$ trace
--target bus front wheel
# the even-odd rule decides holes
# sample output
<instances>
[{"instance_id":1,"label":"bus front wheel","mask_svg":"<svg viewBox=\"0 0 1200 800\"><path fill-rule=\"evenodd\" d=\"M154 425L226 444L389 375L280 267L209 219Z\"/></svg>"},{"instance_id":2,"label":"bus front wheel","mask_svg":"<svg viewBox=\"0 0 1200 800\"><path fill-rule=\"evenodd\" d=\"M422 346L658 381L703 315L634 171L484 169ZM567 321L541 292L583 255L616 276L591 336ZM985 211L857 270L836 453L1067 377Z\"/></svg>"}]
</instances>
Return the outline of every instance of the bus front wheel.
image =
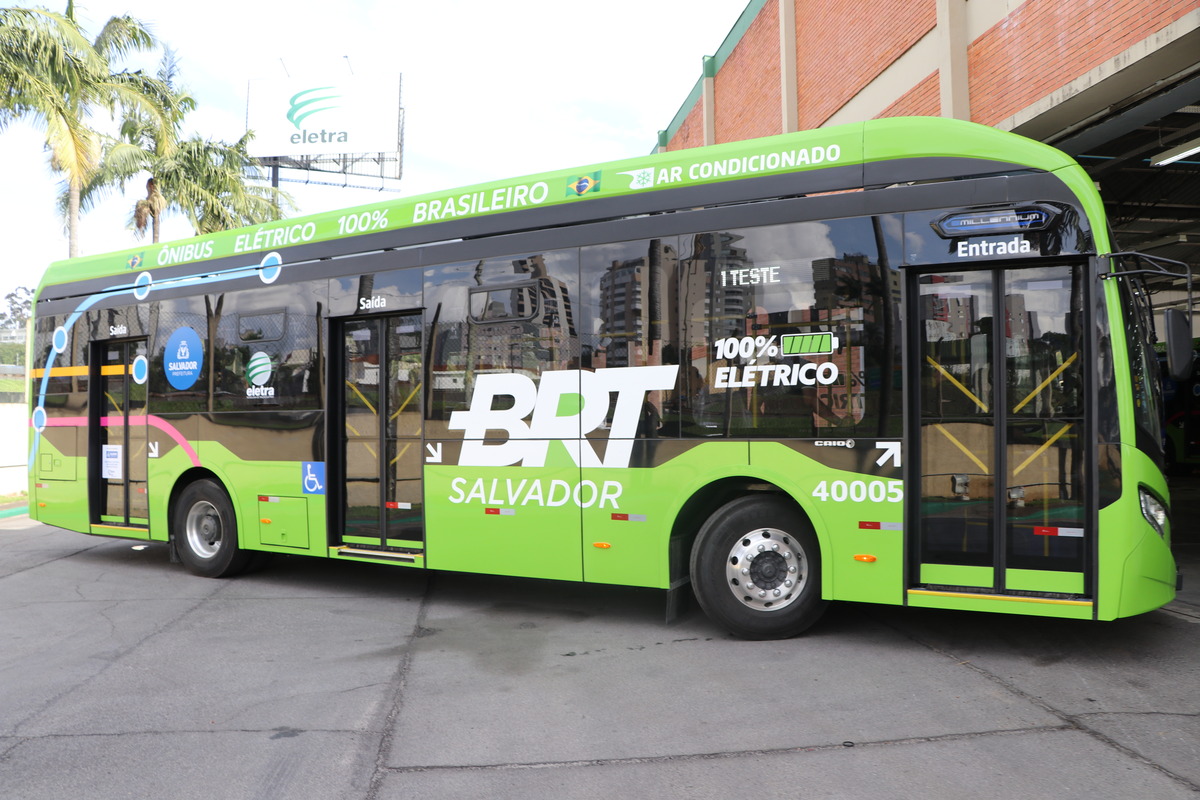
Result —
<instances>
[{"instance_id":1,"label":"bus front wheel","mask_svg":"<svg viewBox=\"0 0 1200 800\"><path fill-rule=\"evenodd\" d=\"M244 570L249 563L251 554L237 547L237 523L232 504L227 494L220 485L204 478L189 484L182 492L174 509L173 534L178 554L187 570L196 575L215 578L232 576Z\"/></svg>"},{"instance_id":2,"label":"bus front wheel","mask_svg":"<svg viewBox=\"0 0 1200 800\"><path fill-rule=\"evenodd\" d=\"M735 635L749 639L775 639L791 637L804 631L819 619L827 604L820 596L820 553L817 539L809 521L788 502L777 496L754 495L741 497L719 508L701 527L691 554L690 570L694 593L708 617Z\"/></svg>"}]
</instances>

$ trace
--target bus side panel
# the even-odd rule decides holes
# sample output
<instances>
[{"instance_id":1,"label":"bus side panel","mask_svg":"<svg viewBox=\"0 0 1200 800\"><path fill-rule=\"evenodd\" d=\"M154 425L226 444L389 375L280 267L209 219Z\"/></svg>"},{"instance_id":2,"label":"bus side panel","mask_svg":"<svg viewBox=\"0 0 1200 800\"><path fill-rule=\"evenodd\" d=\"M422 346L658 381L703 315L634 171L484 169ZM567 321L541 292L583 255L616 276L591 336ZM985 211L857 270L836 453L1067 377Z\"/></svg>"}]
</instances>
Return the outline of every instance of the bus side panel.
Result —
<instances>
[{"instance_id":1,"label":"bus side panel","mask_svg":"<svg viewBox=\"0 0 1200 800\"><path fill-rule=\"evenodd\" d=\"M325 497L323 493L305 492L303 461L252 461L240 459L221 443L206 441L199 444L198 449L205 467L213 471L226 487L238 518L239 546L246 549L303 555L326 555L325 522Z\"/></svg>"},{"instance_id":2,"label":"bus side panel","mask_svg":"<svg viewBox=\"0 0 1200 800\"><path fill-rule=\"evenodd\" d=\"M1122 447L1123 491L1119 500L1100 510L1100 528L1103 533L1099 542L1098 606L1097 618L1107 620L1136 615L1158 608L1174 599L1176 575L1169 539L1159 535L1143 516L1138 495L1138 485L1145 485L1160 497L1167 497L1167 487L1160 473L1147 456L1134 447Z\"/></svg>"},{"instance_id":3,"label":"bus side panel","mask_svg":"<svg viewBox=\"0 0 1200 800\"><path fill-rule=\"evenodd\" d=\"M689 498L705 486L723 478L747 475L748 447L746 442L707 442L700 440L642 440L635 443L633 464L640 462L655 465L625 469L586 468L582 471L586 487L595 485L599 500L585 505L582 510L584 581L661 588L670 587L669 543L676 517Z\"/></svg>"},{"instance_id":4,"label":"bus side panel","mask_svg":"<svg viewBox=\"0 0 1200 800\"><path fill-rule=\"evenodd\" d=\"M86 476L86 459L67 455L60 451L48 437L42 437L30 477L30 518L45 524L85 533L89 531L89 515ZM60 429L59 434L75 433L77 428ZM77 429L83 433L87 429Z\"/></svg>"},{"instance_id":5,"label":"bus side panel","mask_svg":"<svg viewBox=\"0 0 1200 800\"><path fill-rule=\"evenodd\" d=\"M147 445L150 449L147 465L149 499L150 539L158 541L168 541L170 532L170 499L179 477L188 469L200 465L188 450L194 451L198 428L195 415L163 415L154 417L158 424L148 426Z\"/></svg>"},{"instance_id":6,"label":"bus side panel","mask_svg":"<svg viewBox=\"0 0 1200 800\"><path fill-rule=\"evenodd\" d=\"M889 458L876 465L881 450L869 447L870 443L847 440L817 448L817 442L756 442L751 444L751 461L754 472L788 491L807 513L820 540L822 564L822 595L827 599L894 604L903 604L903 496L899 470ZM816 457L810 457L796 448L803 448Z\"/></svg>"},{"instance_id":7,"label":"bus side panel","mask_svg":"<svg viewBox=\"0 0 1200 800\"><path fill-rule=\"evenodd\" d=\"M583 579L580 551L580 508L574 498L582 495L578 466L559 463L542 467L507 467L425 466L426 566L438 569L490 574L578 581ZM448 441L433 445L451 455L460 443Z\"/></svg>"},{"instance_id":8,"label":"bus side panel","mask_svg":"<svg viewBox=\"0 0 1200 800\"><path fill-rule=\"evenodd\" d=\"M34 425L42 424L41 430L31 429L29 439L30 517L46 524L85 533L91 531L88 486L88 429L86 423L88 408L87 377L82 345L76 337L71 337L72 347L64 352L53 351L51 341L61 318L47 317L35 322L36 333L31 350L31 419ZM44 369L51 354L55 352L60 370L46 374ZM76 326L75 331L82 332L82 326Z\"/></svg>"}]
</instances>

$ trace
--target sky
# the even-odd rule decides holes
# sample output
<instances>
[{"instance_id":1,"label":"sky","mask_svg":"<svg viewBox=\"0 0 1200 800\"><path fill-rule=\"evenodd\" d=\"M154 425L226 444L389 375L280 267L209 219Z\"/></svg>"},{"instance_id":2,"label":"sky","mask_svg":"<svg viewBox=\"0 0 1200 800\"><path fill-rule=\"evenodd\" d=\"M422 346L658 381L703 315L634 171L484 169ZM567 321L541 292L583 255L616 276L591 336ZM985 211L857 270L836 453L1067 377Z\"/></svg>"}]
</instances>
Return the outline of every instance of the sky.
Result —
<instances>
[{"instance_id":1,"label":"sky","mask_svg":"<svg viewBox=\"0 0 1200 800\"><path fill-rule=\"evenodd\" d=\"M715 54L749 0L611 0L585 8L563 0L420 0L342 0L322 5L209 0L200 5L149 0L77 1L76 17L92 36L111 15L129 14L141 20L179 56L182 84L196 99L199 107L187 117L185 132L233 142L245 132L248 80L321 75L401 74L405 117L402 179L381 192L378 179L355 179L371 189L284 182L297 204L294 216L649 153L700 76L702 56ZM35 286L47 264L68 255L63 219L56 208L62 182L49 168L43 133L30 123L15 123L0 133L0 298L18 285ZM129 225L131 207L144 192L145 179L135 179L82 217L80 255L104 253L139 245ZM189 238L192 229L181 216L164 220L162 241ZM127 58L125 66L156 71L161 52ZM7 5L66 8L64 1L47 3L11 2ZM306 173L285 172L283 177L304 180Z\"/></svg>"}]
</instances>

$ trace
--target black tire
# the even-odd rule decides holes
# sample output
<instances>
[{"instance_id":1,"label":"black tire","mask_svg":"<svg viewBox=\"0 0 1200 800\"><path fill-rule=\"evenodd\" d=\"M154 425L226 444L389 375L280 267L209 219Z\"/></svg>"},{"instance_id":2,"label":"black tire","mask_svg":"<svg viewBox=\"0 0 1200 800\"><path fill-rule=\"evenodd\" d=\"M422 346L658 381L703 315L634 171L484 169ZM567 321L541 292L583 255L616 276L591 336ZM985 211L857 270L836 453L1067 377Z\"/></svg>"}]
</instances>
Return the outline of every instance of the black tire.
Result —
<instances>
[{"instance_id":1,"label":"black tire","mask_svg":"<svg viewBox=\"0 0 1200 800\"><path fill-rule=\"evenodd\" d=\"M819 619L828 604L821 599L819 543L809 521L790 503L777 496L756 495L741 497L719 508L701 527L691 553L690 568L694 594L710 619L738 637L755 640L788 638L804 631Z\"/></svg>"},{"instance_id":2,"label":"black tire","mask_svg":"<svg viewBox=\"0 0 1200 800\"><path fill-rule=\"evenodd\" d=\"M172 531L177 552L186 569L195 575L216 578L233 576L245 570L252 560L253 553L239 549L236 518L231 501L222 487L212 480L202 479L189 484L180 495L173 511Z\"/></svg>"}]
</instances>

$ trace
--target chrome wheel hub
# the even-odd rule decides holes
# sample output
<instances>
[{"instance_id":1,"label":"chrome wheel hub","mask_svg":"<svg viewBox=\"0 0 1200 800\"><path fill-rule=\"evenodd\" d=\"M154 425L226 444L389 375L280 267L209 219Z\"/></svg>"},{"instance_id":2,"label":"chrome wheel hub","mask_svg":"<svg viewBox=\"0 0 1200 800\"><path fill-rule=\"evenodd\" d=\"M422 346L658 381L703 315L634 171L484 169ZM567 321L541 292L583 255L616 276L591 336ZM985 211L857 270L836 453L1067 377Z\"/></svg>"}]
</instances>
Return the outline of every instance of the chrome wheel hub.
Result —
<instances>
[{"instance_id":1,"label":"chrome wheel hub","mask_svg":"<svg viewBox=\"0 0 1200 800\"><path fill-rule=\"evenodd\" d=\"M808 565L804 550L784 531L773 528L756 528L735 542L730 551L726 564L727 585L732 593L746 605L761 611L772 612L785 608L798 598L808 578Z\"/></svg>"},{"instance_id":2,"label":"chrome wheel hub","mask_svg":"<svg viewBox=\"0 0 1200 800\"><path fill-rule=\"evenodd\" d=\"M214 557L220 549L223 532L223 525L218 511L214 505L206 501L201 501L194 504L188 512L185 527L189 549L198 556L205 559Z\"/></svg>"}]
</instances>

